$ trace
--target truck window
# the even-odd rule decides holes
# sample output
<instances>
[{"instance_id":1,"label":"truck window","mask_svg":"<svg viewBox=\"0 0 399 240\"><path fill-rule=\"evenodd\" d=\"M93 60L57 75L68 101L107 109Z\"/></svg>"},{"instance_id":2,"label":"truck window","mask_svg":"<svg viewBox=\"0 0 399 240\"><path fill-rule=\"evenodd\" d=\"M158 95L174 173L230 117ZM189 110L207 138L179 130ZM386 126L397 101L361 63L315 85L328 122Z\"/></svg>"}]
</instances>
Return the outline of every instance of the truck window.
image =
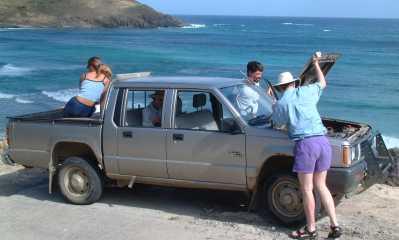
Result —
<instances>
[{"instance_id":1,"label":"truck window","mask_svg":"<svg viewBox=\"0 0 399 240\"><path fill-rule=\"evenodd\" d=\"M195 91L179 91L177 95L174 123L176 129L202 130L207 131L230 132L234 130L238 126L235 121L230 111L214 97L211 93Z\"/></svg>"},{"instance_id":2,"label":"truck window","mask_svg":"<svg viewBox=\"0 0 399 240\"><path fill-rule=\"evenodd\" d=\"M118 126L122 126L121 118L122 106L121 108L123 101L123 93L124 93L123 89L117 89L118 93L115 108L114 119L114 123Z\"/></svg>"},{"instance_id":3,"label":"truck window","mask_svg":"<svg viewBox=\"0 0 399 240\"><path fill-rule=\"evenodd\" d=\"M237 85L220 89L221 93L230 101L233 106L245 121L251 126L263 128L270 123L270 119L273 113L273 107L272 99L260 88L246 84L241 84Z\"/></svg>"},{"instance_id":4,"label":"truck window","mask_svg":"<svg viewBox=\"0 0 399 240\"><path fill-rule=\"evenodd\" d=\"M131 127L161 127L162 119L163 100L165 91L163 90L128 90L127 97L127 102L125 112L124 126Z\"/></svg>"}]
</instances>

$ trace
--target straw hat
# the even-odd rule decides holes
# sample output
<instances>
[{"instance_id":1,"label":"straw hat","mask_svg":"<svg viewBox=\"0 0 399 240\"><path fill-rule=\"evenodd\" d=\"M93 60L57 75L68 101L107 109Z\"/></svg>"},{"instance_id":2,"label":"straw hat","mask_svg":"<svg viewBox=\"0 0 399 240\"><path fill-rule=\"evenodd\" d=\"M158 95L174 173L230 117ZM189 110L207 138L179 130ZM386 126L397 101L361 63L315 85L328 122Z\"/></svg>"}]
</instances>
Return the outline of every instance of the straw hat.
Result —
<instances>
[{"instance_id":1,"label":"straw hat","mask_svg":"<svg viewBox=\"0 0 399 240\"><path fill-rule=\"evenodd\" d=\"M293 82L299 81L299 79L298 78L294 78L292 74L289 72L282 72L278 77L278 83L273 86L276 87L280 87L280 86L289 84Z\"/></svg>"}]
</instances>

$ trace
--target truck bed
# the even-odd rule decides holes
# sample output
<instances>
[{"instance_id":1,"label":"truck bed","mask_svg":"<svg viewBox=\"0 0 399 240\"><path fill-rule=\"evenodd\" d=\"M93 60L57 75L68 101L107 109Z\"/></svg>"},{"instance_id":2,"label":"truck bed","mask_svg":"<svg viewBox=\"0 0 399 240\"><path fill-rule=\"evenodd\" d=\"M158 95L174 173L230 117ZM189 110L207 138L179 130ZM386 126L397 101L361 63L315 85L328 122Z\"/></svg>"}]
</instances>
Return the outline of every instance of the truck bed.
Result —
<instances>
[{"instance_id":1,"label":"truck bed","mask_svg":"<svg viewBox=\"0 0 399 240\"><path fill-rule=\"evenodd\" d=\"M99 114L95 114L92 118L63 118L63 108L50 111L23 115L8 118L9 122L7 128L9 143L9 156L17 163L28 166L44 168L48 168L50 160L53 156L52 153L57 144L62 142L79 143L85 144L93 149L101 156L102 136L102 119ZM71 147L70 151L74 150Z\"/></svg>"},{"instance_id":2,"label":"truck bed","mask_svg":"<svg viewBox=\"0 0 399 240\"><path fill-rule=\"evenodd\" d=\"M99 112L95 114L90 118L64 118L63 115L63 109L57 109L55 110L54 110L43 112L34 113L17 116L8 117L9 120L13 121L34 122L62 122L67 123L65 122L76 123L83 123L85 122L93 124L101 124L102 122L101 116Z\"/></svg>"}]
</instances>

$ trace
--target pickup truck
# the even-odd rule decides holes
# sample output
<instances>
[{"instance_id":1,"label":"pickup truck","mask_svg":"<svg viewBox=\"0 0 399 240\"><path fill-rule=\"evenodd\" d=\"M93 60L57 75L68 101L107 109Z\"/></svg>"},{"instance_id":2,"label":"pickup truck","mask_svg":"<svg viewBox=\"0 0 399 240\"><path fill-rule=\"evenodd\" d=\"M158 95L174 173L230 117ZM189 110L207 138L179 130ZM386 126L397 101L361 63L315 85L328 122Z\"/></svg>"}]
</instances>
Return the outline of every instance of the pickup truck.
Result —
<instances>
[{"instance_id":1,"label":"pickup truck","mask_svg":"<svg viewBox=\"0 0 399 240\"><path fill-rule=\"evenodd\" d=\"M6 154L8 163L49 169L49 193L53 188L53 184L57 182L64 198L74 204L90 204L99 200L105 186L132 187L136 183L175 187L241 191L249 194L249 208L270 212L283 223L290 224L304 221L304 214L297 176L292 172L293 158L293 142L289 140L286 131L273 128L271 120L273 99L261 88L250 85L243 79L207 77L153 77L149 76L120 81L116 80L110 86L104 111L90 118L67 119L62 117L62 109L13 117L9 117L7 128L7 139L9 148ZM392 165L393 160L385 145L382 137L366 124L323 118L333 150L333 163L328 175L328 185L333 195L337 200L366 189L372 185L385 180ZM150 125L144 124L144 113L153 103L154 95L162 95L161 116L159 124ZM240 109L238 100L257 96L257 109ZM301 75L302 85L314 81L314 69L308 64ZM325 75L337 59L329 55L321 65ZM316 197L319 206L321 201Z\"/></svg>"}]
</instances>

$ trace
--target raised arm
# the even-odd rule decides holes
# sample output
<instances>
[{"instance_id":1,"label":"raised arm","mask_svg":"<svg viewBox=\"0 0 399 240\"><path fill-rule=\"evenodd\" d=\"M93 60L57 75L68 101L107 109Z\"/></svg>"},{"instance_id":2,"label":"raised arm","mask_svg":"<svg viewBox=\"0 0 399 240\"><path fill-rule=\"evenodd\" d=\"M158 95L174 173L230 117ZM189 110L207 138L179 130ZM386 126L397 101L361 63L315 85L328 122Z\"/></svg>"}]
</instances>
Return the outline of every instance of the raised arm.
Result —
<instances>
[{"instance_id":1,"label":"raised arm","mask_svg":"<svg viewBox=\"0 0 399 240\"><path fill-rule=\"evenodd\" d=\"M325 89L327 86L327 82L323 73L320 67L319 62L319 58L315 55L313 59L313 63L315 67L317 75L319 82L320 85L322 89Z\"/></svg>"}]
</instances>

